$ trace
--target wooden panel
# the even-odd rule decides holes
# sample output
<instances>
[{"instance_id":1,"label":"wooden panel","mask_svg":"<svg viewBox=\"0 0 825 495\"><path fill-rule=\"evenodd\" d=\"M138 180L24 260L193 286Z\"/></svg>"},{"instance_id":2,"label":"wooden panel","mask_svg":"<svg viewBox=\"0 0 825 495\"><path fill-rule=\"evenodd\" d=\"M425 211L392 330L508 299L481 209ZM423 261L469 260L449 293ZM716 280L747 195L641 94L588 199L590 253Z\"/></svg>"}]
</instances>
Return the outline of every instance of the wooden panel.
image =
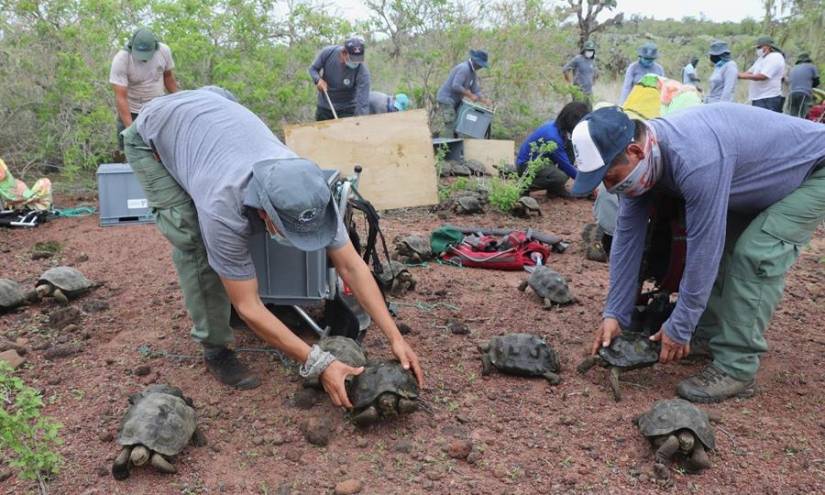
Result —
<instances>
[{"instance_id":1,"label":"wooden panel","mask_svg":"<svg viewBox=\"0 0 825 495\"><path fill-rule=\"evenodd\" d=\"M512 166L515 161L515 146L514 141L508 140L492 140L464 139L464 160L476 160L484 164L488 172L492 175L496 175L499 172L492 166L504 164Z\"/></svg>"},{"instance_id":2,"label":"wooden panel","mask_svg":"<svg viewBox=\"0 0 825 495\"><path fill-rule=\"evenodd\" d=\"M354 166L358 164L364 168L358 191L378 209L387 209L430 205L438 203L436 168L431 138L425 109L340 119L286 127L284 131L287 146L301 156L311 159L324 168L335 168L345 175L351 174Z\"/></svg>"}]
</instances>

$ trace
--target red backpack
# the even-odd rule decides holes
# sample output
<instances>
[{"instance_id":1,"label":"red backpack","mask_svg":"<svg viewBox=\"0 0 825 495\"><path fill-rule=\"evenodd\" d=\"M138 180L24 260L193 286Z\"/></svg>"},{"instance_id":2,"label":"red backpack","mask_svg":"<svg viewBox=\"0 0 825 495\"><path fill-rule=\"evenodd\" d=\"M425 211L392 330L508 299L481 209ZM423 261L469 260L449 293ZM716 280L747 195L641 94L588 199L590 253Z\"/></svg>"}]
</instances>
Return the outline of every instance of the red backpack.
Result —
<instances>
[{"instance_id":1,"label":"red backpack","mask_svg":"<svg viewBox=\"0 0 825 495\"><path fill-rule=\"evenodd\" d=\"M532 266L536 264L532 256L534 253L540 255L542 260L547 260L550 253L550 248L542 242L528 238L524 231L515 231L505 236L467 236L462 243L456 246L450 246L441 257L445 261L462 266L504 270L521 270L526 266Z\"/></svg>"}]
</instances>

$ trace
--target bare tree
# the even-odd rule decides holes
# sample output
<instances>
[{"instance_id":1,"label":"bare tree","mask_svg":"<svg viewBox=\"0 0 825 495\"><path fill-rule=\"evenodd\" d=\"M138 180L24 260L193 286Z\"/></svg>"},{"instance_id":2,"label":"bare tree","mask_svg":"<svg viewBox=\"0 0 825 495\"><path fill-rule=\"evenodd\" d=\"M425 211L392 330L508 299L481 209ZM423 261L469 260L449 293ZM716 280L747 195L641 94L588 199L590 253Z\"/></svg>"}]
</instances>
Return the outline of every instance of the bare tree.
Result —
<instances>
[{"instance_id":1,"label":"bare tree","mask_svg":"<svg viewBox=\"0 0 825 495\"><path fill-rule=\"evenodd\" d=\"M373 12L371 19L375 32L386 34L390 39L393 45L391 56L396 59L400 56L404 41L415 35L436 27L442 21L451 17L452 7L449 2L442 0L365 0L365 4L369 10Z\"/></svg>"},{"instance_id":2,"label":"bare tree","mask_svg":"<svg viewBox=\"0 0 825 495\"><path fill-rule=\"evenodd\" d=\"M612 25L620 25L623 20L623 14L619 13L612 17L603 21L598 21L598 16L604 11L611 11L615 8L617 4L616 0L567 0L569 7L569 12L576 15L579 32L579 43L578 43L580 50L593 33L599 32Z\"/></svg>"}]
</instances>

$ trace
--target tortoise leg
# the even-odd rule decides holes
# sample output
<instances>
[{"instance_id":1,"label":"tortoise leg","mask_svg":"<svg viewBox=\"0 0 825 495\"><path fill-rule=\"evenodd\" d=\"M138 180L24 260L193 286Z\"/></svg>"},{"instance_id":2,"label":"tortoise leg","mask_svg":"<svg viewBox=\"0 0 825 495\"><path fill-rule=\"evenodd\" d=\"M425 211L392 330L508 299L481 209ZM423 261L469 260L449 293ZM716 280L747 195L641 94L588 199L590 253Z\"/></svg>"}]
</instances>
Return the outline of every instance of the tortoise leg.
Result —
<instances>
[{"instance_id":1,"label":"tortoise leg","mask_svg":"<svg viewBox=\"0 0 825 495\"><path fill-rule=\"evenodd\" d=\"M689 465L690 470L698 472L711 467L711 463L703 444L697 441L691 454Z\"/></svg>"},{"instance_id":2,"label":"tortoise leg","mask_svg":"<svg viewBox=\"0 0 825 495\"><path fill-rule=\"evenodd\" d=\"M380 417L377 409L373 406L370 406L358 413L353 416L353 421L357 426L361 427L365 427L375 423L379 421Z\"/></svg>"},{"instance_id":3,"label":"tortoise leg","mask_svg":"<svg viewBox=\"0 0 825 495\"><path fill-rule=\"evenodd\" d=\"M43 284L36 286L35 291L37 299L42 299L50 295L52 291L52 287L47 284Z\"/></svg>"},{"instance_id":4,"label":"tortoise leg","mask_svg":"<svg viewBox=\"0 0 825 495\"><path fill-rule=\"evenodd\" d=\"M114 461L112 467L112 474L115 480L124 480L129 477L130 473L129 468L129 461L132 448L131 446L125 446L118 455Z\"/></svg>"},{"instance_id":5,"label":"tortoise leg","mask_svg":"<svg viewBox=\"0 0 825 495\"><path fill-rule=\"evenodd\" d=\"M599 363L601 359L599 356L589 356L582 360L579 364L576 369L578 373L583 374L590 370L593 367Z\"/></svg>"},{"instance_id":6,"label":"tortoise leg","mask_svg":"<svg viewBox=\"0 0 825 495\"><path fill-rule=\"evenodd\" d=\"M177 473L177 469L170 463L159 453L153 453L151 457L151 465L159 471L163 473L169 474L173 474Z\"/></svg>"},{"instance_id":7,"label":"tortoise leg","mask_svg":"<svg viewBox=\"0 0 825 495\"><path fill-rule=\"evenodd\" d=\"M543 305L544 309L548 309L546 310L552 309L553 305L553 303L551 299L547 297L546 296L543 300Z\"/></svg>"},{"instance_id":8,"label":"tortoise leg","mask_svg":"<svg viewBox=\"0 0 825 495\"><path fill-rule=\"evenodd\" d=\"M67 296L59 289L55 288L53 292L52 291L52 296L59 304L63 305L67 305L69 301Z\"/></svg>"},{"instance_id":9,"label":"tortoise leg","mask_svg":"<svg viewBox=\"0 0 825 495\"><path fill-rule=\"evenodd\" d=\"M398 412L401 414L408 414L417 411L419 406L417 401L415 400L403 398L399 398L398 403Z\"/></svg>"},{"instance_id":10,"label":"tortoise leg","mask_svg":"<svg viewBox=\"0 0 825 495\"><path fill-rule=\"evenodd\" d=\"M489 375L492 371L493 367L490 357L486 354L482 356L482 375L487 376L485 375Z\"/></svg>"},{"instance_id":11,"label":"tortoise leg","mask_svg":"<svg viewBox=\"0 0 825 495\"><path fill-rule=\"evenodd\" d=\"M618 402L622 400L619 382L621 371L618 367L611 367L609 371L608 378L609 382L613 395L615 401Z\"/></svg>"},{"instance_id":12,"label":"tortoise leg","mask_svg":"<svg viewBox=\"0 0 825 495\"><path fill-rule=\"evenodd\" d=\"M525 279L518 287L518 290L524 292L526 289L528 285L528 283Z\"/></svg>"},{"instance_id":13,"label":"tortoise leg","mask_svg":"<svg viewBox=\"0 0 825 495\"><path fill-rule=\"evenodd\" d=\"M561 383L561 379L559 375L557 373L549 372L550 371L543 373L543 377L548 380L548 382L552 385L557 385Z\"/></svg>"},{"instance_id":14,"label":"tortoise leg","mask_svg":"<svg viewBox=\"0 0 825 495\"><path fill-rule=\"evenodd\" d=\"M139 445L133 448L131 453L130 458L133 464L137 466L141 466L145 464L149 461L150 457L150 452L145 446Z\"/></svg>"},{"instance_id":15,"label":"tortoise leg","mask_svg":"<svg viewBox=\"0 0 825 495\"><path fill-rule=\"evenodd\" d=\"M671 434L667 436L663 443L658 448L655 454L656 463L665 464L670 462L673 456L679 449L679 441L676 435Z\"/></svg>"},{"instance_id":16,"label":"tortoise leg","mask_svg":"<svg viewBox=\"0 0 825 495\"><path fill-rule=\"evenodd\" d=\"M197 426L190 440L191 444L196 447L201 447L207 445L208 442L207 439L200 428Z\"/></svg>"}]
</instances>

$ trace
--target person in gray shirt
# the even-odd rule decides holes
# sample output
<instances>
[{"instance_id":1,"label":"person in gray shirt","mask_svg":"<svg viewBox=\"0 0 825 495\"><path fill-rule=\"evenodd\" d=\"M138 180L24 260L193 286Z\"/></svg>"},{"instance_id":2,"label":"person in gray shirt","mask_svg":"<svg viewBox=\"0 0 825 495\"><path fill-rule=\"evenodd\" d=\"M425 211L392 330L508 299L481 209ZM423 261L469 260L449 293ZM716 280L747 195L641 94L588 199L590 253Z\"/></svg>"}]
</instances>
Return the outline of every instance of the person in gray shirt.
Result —
<instances>
[{"instance_id":1,"label":"person in gray shirt","mask_svg":"<svg viewBox=\"0 0 825 495\"><path fill-rule=\"evenodd\" d=\"M689 63L683 68L682 73L682 83L688 85L698 86L698 84L701 80L698 76L696 70L699 61L698 57L692 57Z\"/></svg>"},{"instance_id":2,"label":"person in gray shirt","mask_svg":"<svg viewBox=\"0 0 825 495\"><path fill-rule=\"evenodd\" d=\"M488 67L488 53L482 50L470 50L469 60L459 63L451 69L447 78L438 91L436 97L438 108L438 115L433 134L439 137L455 137L455 123L457 116L457 111L463 99L466 98L472 101L480 101L490 104L490 100L482 96L477 73L480 69Z\"/></svg>"},{"instance_id":3,"label":"person in gray shirt","mask_svg":"<svg viewBox=\"0 0 825 495\"><path fill-rule=\"evenodd\" d=\"M813 104L812 89L819 86L820 82L820 75L818 69L811 59L809 53L801 53L798 57L795 65L790 72L789 77L790 92L787 113L794 116L805 118Z\"/></svg>"},{"instance_id":4,"label":"person in gray shirt","mask_svg":"<svg viewBox=\"0 0 825 495\"><path fill-rule=\"evenodd\" d=\"M352 246L323 173L316 164L301 158L281 143L258 117L215 87L158 97L145 106L134 123L123 132L126 156L144 190L156 218L157 227L173 246L173 259L188 312L195 324L191 335L203 345L206 368L222 383L241 389L256 388L261 382L228 347L233 338L229 323L231 302L239 315L260 338L303 365L300 374L319 378L335 405L351 407L343 384L347 376L359 374L363 369L350 368L316 346L309 347L266 309L258 294L258 283L249 245L252 234L266 232L278 242L305 251L324 249L342 279L391 343L392 351L405 367L413 369L420 383L423 378L417 356L399 333L369 268Z\"/></svg>"},{"instance_id":5,"label":"person in gray shirt","mask_svg":"<svg viewBox=\"0 0 825 495\"><path fill-rule=\"evenodd\" d=\"M364 61L365 53L364 41L359 38L350 38L341 46L328 46L320 51L308 71L318 91L315 117L317 121L329 120L334 118L369 115L369 98L371 79L370 73Z\"/></svg>"},{"instance_id":6,"label":"person in gray shirt","mask_svg":"<svg viewBox=\"0 0 825 495\"><path fill-rule=\"evenodd\" d=\"M676 389L681 397L696 402L716 402L753 393L760 356L768 347L763 334L783 293L785 276L825 216L825 126L754 107L731 103L695 106L649 122L632 121L615 106L590 113L571 133L579 171L571 193L588 194L602 182L609 192L620 194L620 206L610 257L610 285L602 321L595 333L592 349L593 355L627 327L638 297L640 268L651 210L659 193L680 199L684 202L687 242L685 266L674 311L651 340L661 342L660 362L665 363L685 358L699 339L708 339L713 362L697 375L682 381Z\"/></svg>"},{"instance_id":7,"label":"person in gray shirt","mask_svg":"<svg viewBox=\"0 0 825 495\"><path fill-rule=\"evenodd\" d=\"M571 83L579 87L584 94L588 96L592 95L593 84L597 74L595 62L596 47L594 41L588 40L583 46L580 54L572 58L564 65L562 69L564 77L568 84ZM571 71L573 75L572 81L570 75Z\"/></svg>"},{"instance_id":8,"label":"person in gray shirt","mask_svg":"<svg viewBox=\"0 0 825 495\"><path fill-rule=\"evenodd\" d=\"M389 95L385 93L376 91L370 91L369 100L370 114L378 114L395 112L408 110L410 104L408 96L404 93L400 93L393 95Z\"/></svg>"},{"instance_id":9,"label":"person in gray shirt","mask_svg":"<svg viewBox=\"0 0 825 495\"><path fill-rule=\"evenodd\" d=\"M731 60L730 50L726 42L716 40L711 45L708 54L710 62L713 64L713 71L708 80L709 86L707 95L705 99L705 103L727 102L732 102L734 98L735 87L738 80L738 67L735 61Z\"/></svg>"},{"instance_id":10,"label":"person in gray shirt","mask_svg":"<svg viewBox=\"0 0 825 495\"><path fill-rule=\"evenodd\" d=\"M646 43L637 50L638 56L638 61L631 63L627 68L618 104L622 106L635 85L647 74L652 73L664 77L665 73L663 67L654 61L658 58L658 50L656 45L651 42Z\"/></svg>"}]
</instances>

